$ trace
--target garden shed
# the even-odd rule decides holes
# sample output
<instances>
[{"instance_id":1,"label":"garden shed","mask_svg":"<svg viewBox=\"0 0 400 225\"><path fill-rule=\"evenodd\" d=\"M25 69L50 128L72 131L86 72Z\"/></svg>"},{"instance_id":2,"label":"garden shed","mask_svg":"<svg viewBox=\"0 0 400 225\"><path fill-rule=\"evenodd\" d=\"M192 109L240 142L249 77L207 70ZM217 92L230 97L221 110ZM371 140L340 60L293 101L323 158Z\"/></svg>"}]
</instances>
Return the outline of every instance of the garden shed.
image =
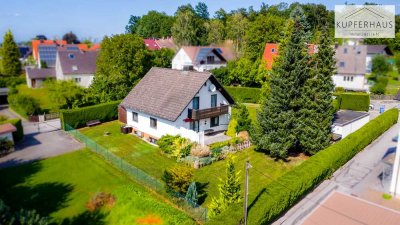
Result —
<instances>
[{"instance_id":1,"label":"garden shed","mask_svg":"<svg viewBox=\"0 0 400 225\"><path fill-rule=\"evenodd\" d=\"M0 125L0 139L6 138L8 140L14 142L12 133L18 130L17 129L14 125L10 124L12 123L8 123L6 124Z\"/></svg>"},{"instance_id":2,"label":"garden shed","mask_svg":"<svg viewBox=\"0 0 400 225\"><path fill-rule=\"evenodd\" d=\"M342 139L343 138L344 138L348 135L354 132L369 122L370 118L370 117L369 113L349 110L341 110L337 112L336 112L334 116L334 119L332 127L332 133L335 135L340 135Z\"/></svg>"}]
</instances>

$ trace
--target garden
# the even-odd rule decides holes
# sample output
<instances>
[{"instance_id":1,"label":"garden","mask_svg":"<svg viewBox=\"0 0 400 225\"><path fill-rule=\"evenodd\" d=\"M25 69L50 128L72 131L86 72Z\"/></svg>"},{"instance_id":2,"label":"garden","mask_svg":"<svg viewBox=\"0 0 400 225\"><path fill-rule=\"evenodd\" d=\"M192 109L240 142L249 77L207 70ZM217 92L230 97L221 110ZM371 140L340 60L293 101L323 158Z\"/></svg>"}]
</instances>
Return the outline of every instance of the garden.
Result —
<instances>
[{"instance_id":1,"label":"garden","mask_svg":"<svg viewBox=\"0 0 400 225\"><path fill-rule=\"evenodd\" d=\"M14 213L16 218L27 217L31 215L38 215L51 223L67 225L78 224L94 224L98 225L113 224L196 224L191 218L168 203L145 190L142 186L133 181L89 150L84 149L76 152L19 166L0 170L0 198L9 209L0 202L1 220ZM39 224L39 218L32 224Z\"/></svg>"}]
</instances>

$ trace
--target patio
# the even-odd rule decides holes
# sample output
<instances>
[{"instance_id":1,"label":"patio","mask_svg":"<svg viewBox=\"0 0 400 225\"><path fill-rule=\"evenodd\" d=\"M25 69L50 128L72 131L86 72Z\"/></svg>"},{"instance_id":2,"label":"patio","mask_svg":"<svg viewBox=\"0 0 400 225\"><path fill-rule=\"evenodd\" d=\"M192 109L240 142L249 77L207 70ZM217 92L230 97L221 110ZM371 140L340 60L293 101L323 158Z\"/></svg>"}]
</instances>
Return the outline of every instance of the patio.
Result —
<instances>
[{"instance_id":1,"label":"patio","mask_svg":"<svg viewBox=\"0 0 400 225\"><path fill-rule=\"evenodd\" d=\"M224 131L218 131L220 132L216 132L204 135L204 144L207 145L213 144L213 143L226 141L231 139L232 138L224 134Z\"/></svg>"}]
</instances>

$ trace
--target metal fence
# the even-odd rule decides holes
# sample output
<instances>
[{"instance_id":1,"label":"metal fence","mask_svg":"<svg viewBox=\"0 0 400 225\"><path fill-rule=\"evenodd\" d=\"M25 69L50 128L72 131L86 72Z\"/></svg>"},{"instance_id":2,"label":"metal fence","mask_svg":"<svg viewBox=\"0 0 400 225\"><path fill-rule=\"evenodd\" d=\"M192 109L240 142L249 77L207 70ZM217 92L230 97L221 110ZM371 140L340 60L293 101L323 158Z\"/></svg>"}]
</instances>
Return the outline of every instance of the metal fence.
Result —
<instances>
[{"instance_id":1,"label":"metal fence","mask_svg":"<svg viewBox=\"0 0 400 225\"><path fill-rule=\"evenodd\" d=\"M65 130L76 139L85 144L87 148L100 155L107 161L133 179L139 183L147 187L166 198L182 209L189 215L198 222L203 223L207 221L207 209L195 203L189 202L185 197L185 196L179 193L175 193L167 192L165 187L163 183L159 180L151 176L142 170L138 168L127 162L118 156L112 153L104 147L98 144L94 141L69 125L64 123Z\"/></svg>"}]
</instances>

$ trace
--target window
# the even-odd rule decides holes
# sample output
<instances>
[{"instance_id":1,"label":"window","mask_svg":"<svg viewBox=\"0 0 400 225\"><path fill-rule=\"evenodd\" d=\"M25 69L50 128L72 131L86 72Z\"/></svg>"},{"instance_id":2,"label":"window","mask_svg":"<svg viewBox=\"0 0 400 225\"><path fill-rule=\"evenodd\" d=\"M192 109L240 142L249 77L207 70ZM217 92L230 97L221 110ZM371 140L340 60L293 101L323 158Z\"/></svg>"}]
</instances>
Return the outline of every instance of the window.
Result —
<instances>
[{"instance_id":1,"label":"window","mask_svg":"<svg viewBox=\"0 0 400 225\"><path fill-rule=\"evenodd\" d=\"M347 77L347 81L350 81L350 77Z\"/></svg>"},{"instance_id":2,"label":"window","mask_svg":"<svg viewBox=\"0 0 400 225\"><path fill-rule=\"evenodd\" d=\"M345 67L345 62L340 62L340 66L339 64L340 67Z\"/></svg>"},{"instance_id":3,"label":"window","mask_svg":"<svg viewBox=\"0 0 400 225\"><path fill-rule=\"evenodd\" d=\"M81 82L81 78L74 78L74 80L76 83L80 83Z\"/></svg>"},{"instance_id":4,"label":"window","mask_svg":"<svg viewBox=\"0 0 400 225\"><path fill-rule=\"evenodd\" d=\"M216 107L217 105L217 94L213 94L212 96L211 94L211 107Z\"/></svg>"},{"instance_id":5,"label":"window","mask_svg":"<svg viewBox=\"0 0 400 225\"><path fill-rule=\"evenodd\" d=\"M344 48L344 53L347 54L348 53L348 49L346 48Z\"/></svg>"},{"instance_id":6,"label":"window","mask_svg":"<svg viewBox=\"0 0 400 225\"><path fill-rule=\"evenodd\" d=\"M157 119L150 117L150 127L156 129L157 129Z\"/></svg>"},{"instance_id":7,"label":"window","mask_svg":"<svg viewBox=\"0 0 400 225\"><path fill-rule=\"evenodd\" d=\"M75 57L75 55L73 54L68 54L68 56L70 59L74 59Z\"/></svg>"},{"instance_id":8,"label":"window","mask_svg":"<svg viewBox=\"0 0 400 225\"><path fill-rule=\"evenodd\" d=\"M72 69L73 71L77 71L78 70L78 66L74 65L73 64Z\"/></svg>"},{"instance_id":9,"label":"window","mask_svg":"<svg viewBox=\"0 0 400 225\"><path fill-rule=\"evenodd\" d=\"M275 48L272 48L271 51L271 53L274 53L275 52Z\"/></svg>"},{"instance_id":10,"label":"window","mask_svg":"<svg viewBox=\"0 0 400 225\"><path fill-rule=\"evenodd\" d=\"M190 124L190 129L196 132L199 132L199 121L191 121Z\"/></svg>"},{"instance_id":11,"label":"window","mask_svg":"<svg viewBox=\"0 0 400 225\"><path fill-rule=\"evenodd\" d=\"M343 81L346 81L346 76L344 76L343 79Z\"/></svg>"},{"instance_id":12,"label":"window","mask_svg":"<svg viewBox=\"0 0 400 225\"><path fill-rule=\"evenodd\" d=\"M198 110L199 108L199 97L194 97L193 100L193 104L192 108Z\"/></svg>"},{"instance_id":13,"label":"window","mask_svg":"<svg viewBox=\"0 0 400 225\"><path fill-rule=\"evenodd\" d=\"M219 126L219 117L217 116L218 117L213 117L211 118L211 122L210 126L212 127Z\"/></svg>"},{"instance_id":14,"label":"window","mask_svg":"<svg viewBox=\"0 0 400 225\"><path fill-rule=\"evenodd\" d=\"M213 64L214 62L214 56L207 56L207 63L209 64Z\"/></svg>"},{"instance_id":15,"label":"window","mask_svg":"<svg viewBox=\"0 0 400 225\"><path fill-rule=\"evenodd\" d=\"M353 82L353 76L351 76L351 82Z\"/></svg>"},{"instance_id":16,"label":"window","mask_svg":"<svg viewBox=\"0 0 400 225\"><path fill-rule=\"evenodd\" d=\"M134 112L132 112L132 119L134 122L138 122L138 113Z\"/></svg>"}]
</instances>

